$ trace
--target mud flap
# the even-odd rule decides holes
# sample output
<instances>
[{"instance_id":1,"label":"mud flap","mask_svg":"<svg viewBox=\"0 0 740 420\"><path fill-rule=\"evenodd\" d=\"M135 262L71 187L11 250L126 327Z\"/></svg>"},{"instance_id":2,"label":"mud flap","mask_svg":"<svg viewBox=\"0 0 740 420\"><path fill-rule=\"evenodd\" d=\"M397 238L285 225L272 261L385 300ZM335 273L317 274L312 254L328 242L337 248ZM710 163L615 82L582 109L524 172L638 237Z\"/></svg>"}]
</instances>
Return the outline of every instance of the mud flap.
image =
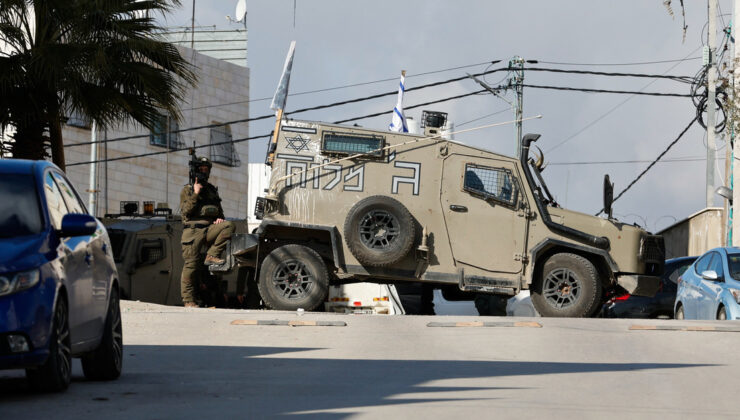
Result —
<instances>
[{"instance_id":1,"label":"mud flap","mask_svg":"<svg viewBox=\"0 0 740 420\"><path fill-rule=\"evenodd\" d=\"M225 262L221 265L210 265L208 270L212 273L224 274L230 272L238 266L256 266L256 253L259 242L258 236L253 234L233 234L227 245L225 252Z\"/></svg>"},{"instance_id":2,"label":"mud flap","mask_svg":"<svg viewBox=\"0 0 740 420\"><path fill-rule=\"evenodd\" d=\"M638 275L620 275L617 279L617 283L631 295L649 297L653 297L660 287L661 281L661 277Z\"/></svg>"}]
</instances>

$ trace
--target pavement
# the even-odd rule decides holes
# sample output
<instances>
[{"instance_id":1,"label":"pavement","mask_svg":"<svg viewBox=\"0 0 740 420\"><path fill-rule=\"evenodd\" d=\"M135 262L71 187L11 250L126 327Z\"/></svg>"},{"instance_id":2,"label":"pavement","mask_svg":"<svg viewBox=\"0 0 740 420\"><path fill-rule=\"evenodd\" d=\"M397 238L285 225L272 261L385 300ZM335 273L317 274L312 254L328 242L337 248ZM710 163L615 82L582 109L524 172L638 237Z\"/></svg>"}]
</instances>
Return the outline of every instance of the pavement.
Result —
<instances>
[{"instance_id":1,"label":"pavement","mask_svg":"<svg viewBox=\"0 0 740 420\"><path fill-rule=\"evenodd\" d=\"M127 301L122 303L124 330L124 370L120 379L112 382L89 382L84 379L79 361L74 361L73 382L63 394L39 394L30 392L20 371L0 371L0 418L155 419L292 417L297 418L537 418L737 418L737 386L740 364L735 354L740 344L740 321L701 321L432 316L342 315L338 314L179 308Z\"/></svg>"}]
</instances>

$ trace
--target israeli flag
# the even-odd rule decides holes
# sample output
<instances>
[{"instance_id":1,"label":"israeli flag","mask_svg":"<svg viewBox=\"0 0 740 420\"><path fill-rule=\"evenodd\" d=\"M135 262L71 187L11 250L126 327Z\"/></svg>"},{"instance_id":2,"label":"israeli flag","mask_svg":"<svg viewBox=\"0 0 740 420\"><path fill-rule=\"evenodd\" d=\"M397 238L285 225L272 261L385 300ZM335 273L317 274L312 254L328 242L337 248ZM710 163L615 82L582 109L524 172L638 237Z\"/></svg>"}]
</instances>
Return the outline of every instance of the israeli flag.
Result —
<instances>
[{"instance_id":1,"label":"israeli flag","mask_svg":"<svg viewBox=\"0 0 740 420\"><path fill-rule=\"evenodd\" d=\"M403 94L405 90L405 69L402 73L400 81L396 106L394 107L391 124L389 126L389 130L391 131L407 133L409 132L406 121L403 111Z\"/></svg>"}]
</instances>

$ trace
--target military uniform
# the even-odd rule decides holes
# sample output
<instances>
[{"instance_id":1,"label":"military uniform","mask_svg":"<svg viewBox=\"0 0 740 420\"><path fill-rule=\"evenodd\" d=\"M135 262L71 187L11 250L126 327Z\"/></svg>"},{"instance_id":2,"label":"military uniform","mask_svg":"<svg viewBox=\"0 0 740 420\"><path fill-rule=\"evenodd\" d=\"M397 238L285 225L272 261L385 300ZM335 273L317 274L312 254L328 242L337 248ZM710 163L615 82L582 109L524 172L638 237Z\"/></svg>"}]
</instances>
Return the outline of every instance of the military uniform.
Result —
<instances>
[{"instance_id":1,"label":"military uniform","mask_svg":"<svg viewBox=\"0 0 740 420\"><path fill-rule=\"evenodd\" d=\"M225 221L218 224L212 224L218 218L225 219L217 188L207 182L201 182L202 187L198 195L194 193L193 185L186 185L182 190L180 196L180 205L183 224L184 229L181 240L184 264L181 276L181 295L184 303L195 302L196 290L198 283L198 271L202 263L200 255L200 251L204 244L208 246L207 255L220 258L228 240L234 231L235 226L231 221Z\"/></svg>"}]
</instances>

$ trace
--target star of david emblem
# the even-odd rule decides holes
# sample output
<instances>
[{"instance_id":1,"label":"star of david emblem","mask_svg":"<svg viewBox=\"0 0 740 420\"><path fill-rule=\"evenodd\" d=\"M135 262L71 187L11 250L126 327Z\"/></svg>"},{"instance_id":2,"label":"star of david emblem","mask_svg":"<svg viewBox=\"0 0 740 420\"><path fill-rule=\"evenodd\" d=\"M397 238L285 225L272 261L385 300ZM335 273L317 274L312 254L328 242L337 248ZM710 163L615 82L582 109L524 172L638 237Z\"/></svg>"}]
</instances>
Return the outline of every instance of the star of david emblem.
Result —
<instances>
[{"instance_id":1,"label":"star of david emblem","mask_svg":"<svg viewBox=\"0 0 740 420\"><path fill-rule=\"evenodd\" d=\"M305 139L300 136L294 137L286 137L286 141L289 143L286 146L287 149L291 149L298 153L299 153L303 150L309 150L307 146L309 139Z\"/></svg>"}]
</instances>

